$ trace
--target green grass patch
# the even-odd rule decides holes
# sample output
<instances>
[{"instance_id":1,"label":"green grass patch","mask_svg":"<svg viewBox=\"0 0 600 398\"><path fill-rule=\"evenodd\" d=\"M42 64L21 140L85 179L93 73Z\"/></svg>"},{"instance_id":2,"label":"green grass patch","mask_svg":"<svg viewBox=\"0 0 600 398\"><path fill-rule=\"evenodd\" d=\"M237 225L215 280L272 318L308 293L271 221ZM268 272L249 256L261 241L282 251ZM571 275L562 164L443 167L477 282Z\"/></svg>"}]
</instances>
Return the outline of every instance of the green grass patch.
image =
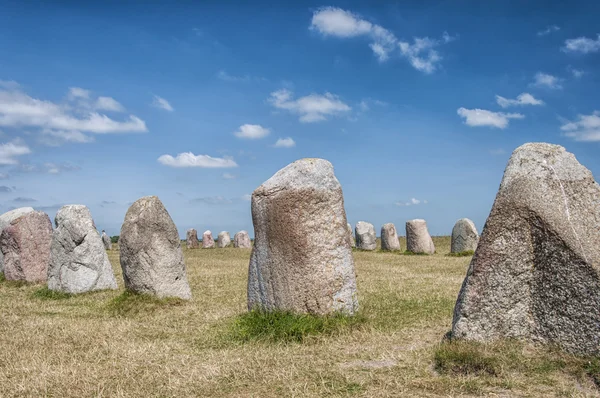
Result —
<instances>
[{"instance_id":1,"label":"green grass patch","mask_svg":"<svg viewBox=\"0 0 600 398\"><path fill-rule=\"evenodd\" d=\"M474 251L470 250L469 251L465 251L457 253L450 253L446 254L446 256L451 257L463 257L472 256L474 255Z\"/></svg>"},{"instance_id":2,"label":"green grass patch","mask_svg":"<svg viewBox=\"0 0 600 398\"><path fill-rule=\"evenodd\" d=\"M154 296L146 294L140 294L126 290L123 293L114 298L108 303L107 308L114 316L134 316L141 313L151 313L162 308L183 305L186 301L178 298L158 298Z\"/></svg>"},{"instance_id":3,"label":"green grass patch","mask_svg":"<svg viewBox=\"0 0 600 398\"><path fill-rule=\"evenodd\" d=\"M309 314L297 314L286 311L276 311L270 312L254 310L239 316L235 319L230 329L230 337L234 340L243 342L254 341L285 342L303 342L309 337L321 335L331 336L350 331L359 327L366 320L362 315L358 314L351 316L343 314L336 314L328 316L321 316Z\"/></svg>"},{"instance_id":4,"label":"green grass patch","mask_svg":"<svg viewBox=\"0 0 600 398\"><path fill-rule=\"evenodd\" d=\"M45 286L36 290L32 293L32 297L37 298L43 300L60 300L67 299L73 296L72 294L62 292L54 291L49 289Z\"/></svg>"},{"instance_id":5,"label":"green grass patch","mask_svg":"<svg viewBox=\"0 0 600 398\"><path fill-rule=\"evenodd\" d=\"M406 255L410 255L425 256L430 255L426 253L417 253L407 250L405 250L405 251L400 254Z\"/></svg>"}]
</instances>

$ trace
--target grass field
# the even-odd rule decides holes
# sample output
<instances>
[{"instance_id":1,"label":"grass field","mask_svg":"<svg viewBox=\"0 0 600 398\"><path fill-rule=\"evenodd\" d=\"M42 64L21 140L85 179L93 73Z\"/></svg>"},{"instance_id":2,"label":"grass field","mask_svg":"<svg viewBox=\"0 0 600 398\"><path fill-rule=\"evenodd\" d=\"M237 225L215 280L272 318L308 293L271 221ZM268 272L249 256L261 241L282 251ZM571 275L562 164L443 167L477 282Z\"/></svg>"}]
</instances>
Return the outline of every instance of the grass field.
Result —
<instances>
[{"instance_id":1,"label":"grass field","mask_svg":"<svg viewBox=\"0 0 600 398\"><path fill-rule=\"evenodd\" d=\"M194 297L193 301L159 300L124 293L117 250L109 253L119 284L119 291L92 293L74 297L51 293L41 286L0 282L0 396L103 397L321 397L333 397L528 396L599 396L596 385L600 380L600 363L594 359L573 357L551 349L528 346L517 342L503 342L487 345L442 341L450 328L454 303L471 257L448 257L450 238L434 238L439 253L430 257L376 252L354 252L361 308L357 320L296 318L283 314L277 319L246 314L246 279L250 250L228 249L184 250L189 280ZM263 329L276 328L275 333L259 334L262 321Z\"/></svg>"}]
</instances>

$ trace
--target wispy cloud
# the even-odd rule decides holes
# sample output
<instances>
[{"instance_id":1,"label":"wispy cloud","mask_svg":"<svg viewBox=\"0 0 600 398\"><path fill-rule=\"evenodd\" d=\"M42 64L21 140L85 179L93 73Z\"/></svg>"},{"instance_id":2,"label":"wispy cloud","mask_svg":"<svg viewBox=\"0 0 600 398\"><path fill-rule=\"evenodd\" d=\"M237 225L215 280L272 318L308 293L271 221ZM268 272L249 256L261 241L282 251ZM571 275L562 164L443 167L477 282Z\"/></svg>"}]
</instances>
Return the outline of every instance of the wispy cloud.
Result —
<instances>
[{"instance_id":1,"label":"wispy cloud","mask_svg":"<svg viewBox=\"0 0 600 398\"><path fill-rule=\"evenodd\" d=\"M239 138L246 139L258 139L266 137L270 134L270 130L259 125L247 124L241 125L238 131L234 132L234 135Z\"/></svg>"},{"instance_id":2,"label":"wispy cloud","mask_svg":"<svg viewBox=\"0 0 600 398\"><path fill-rule=\"evenodd\" d=\"M91 143L95 141L94 137L84 134L79 131L59 130L46 129L42 130L39 138L39 142L47 146L54 146L52 147L60 146L66 143Z\"/></svg>"},{"instance_id":3,"label":"wispy cloud","mask_svg":"<svg viewBox=\"0 0 600 398\"><path fill-rule=\"evenodd\" d=\"M68 162L58 163L54 163L48 162L41 164L31 163L27 163L19 164L15 170L16 172L29 173L55 174L60 174L64 172L70 172L77 171L81 170L81 167Z\"/></svg>"},{"instance_id":4,"label":"wispy cloud","mask_svg":"<svg viewBox=\"0 0 600 398\"><path fill-rule=\"evenodd\" d=\"M286 137L288 138L279 138L274 145L275 148L288 148L295 147L296 143L295 142L291 137Z\"/></svg>"},{"instance_id":5,"label":"wispy cloud","mask_svg":"<svg viewBox=\"0 0 600 398\"><path fill-rule=\"evenodd\" d=\"M295 99L293 99L293 93L285 88L271 93L269 101L275 108L287 110L300 116L299 120L306 123L317 122L325 120L331 116L338 116L350 111L351 107L345 103L337 96L328 92L323 95L316 94L312 94Z\"/></svg>"},{"instance_id":6,"label":"wispy cloud","mask_svg":"<svg viewBox=\"0 0 600 398\"><path fill-rule=\"evenodd\" d=\"M20 156L26 155L32 153L29 147L21 142L17 140L16 141L0 144L0 165L14 165L19 163L18 158Z\"/></svg>"},{"instance_id":7,"label":"wispy cloud","mask_svg":"<svg viewBox=\"0 0 600 398\"><path fill-rule=\"evenodd\" d=\"M600 142L600 111L594 111L591 115L585 115L579 114L575 121L566 121L561 127L562 132L563 130L565 136L572 138L576 141L589 142Z\"/></svg>"},{"instance_id":8,"label":"wispy cloud","mask_svg":"<svg viewBox=\"0 0 600 398\"><path fill-rule=\"evenodd\" d=\"M405 202L403 202L399 201L394 204L397 206L410 206L423 204L427 204L429 202L426 200L420 200L415 198L411 198L409 201Z\"/></svg>"},{"instance_id":9,"label":"wispy cloud","mask_svg":"<svg viewBox=\"0 0 600 398\"><path fill-rule=\"evenodd\" d=\"M161 109L171 112L175 111L174 110L174 109L169 102L165 99L157 95L154 95L153 98L152 106Z\"/></svg>"},{"instance_id":10,"label":"wispy cloud","mask_svg":"<svg viewBox=\"0 0 600 398\"><path fill-rule=\"evenodd\" d=\"M13 199L13 202L18 203L30 203L37 202L37 200L29 197L18 197Z\"/></svg>"},{"instance_id":11,"label":"wispy cloud","mask_svg":"<svg viewBox=\"0 0 600 398\"><path fill-rule=\"evenodd\" d=\"M12 192L12 189L10 187L6 186L0 186L0 193L8 193Z\"/></svg>"},{"instance_id":12,"label":"wispy cloud","mask_svg":"<svg viewBox=\"0 0 600 398\"><path fill-rule=\"evenodd\" d=\"M517 113L511 113L493 112L488 110L478 109L467 109L462 107L457 110L458 115L465 119L465 124L472 127L487 126L503 129L507 127L510 119L523 119L524 115Z\"/></svg>"},{"instance_id":13,"label":"wispy cloud","mask_svg":"<svg viewBox=\"0 0 600 398\"><path fill-rule=\"evenodd\" d=\"M496 148L498 149L493 149L489 151L491 155L497 156L506 154L506 152L505 150L501 148Z\"/></svg>"},{"instance_id":14,"label":"wispy cloud","mask_svg":"<svg viewBox=\"0 0 600 398\"><path fill-rule=\"evenodd\" d=\"M549 34L560 30L560 27L556 25L551 25L547 27L547 28L537 32L537 36L545 36Z\"/></svg>"},{"instance_id":15,"label":"wispy cloud","mask_svg":"<svg viewBox=\"0 0 600 398\"><path fill-rule=\"evenodd\" d=\"M586 74L586 72L582 70L573 68L569 65L567 68L568 71L572 74L574 78L578 79L582 77Z\"/></svg>"},{"instance_id":16,"label":"wispy cloud","mask_svg":"<svg viewBox=\"0 0 600 398\"><path fill-rule=\"evenodd\" d=\"M535 98L534 96L528 93L522 93L515 99L508 99L502 96L496 95L496 100L498 104L503 108L514 106L533 105L544 105L544 102Z\"/></svg>"},{"instance_id":17,"label":"wispy cloud","mask_svg":"<svg viewBox=\"0 0 600 398\"><path fill-rule=\"evenodd\" d=\"M216 75L218 79L228 82L258 82L265 81L268 79L261 77L246 75L238 76L229 74L224 70L219 70Z\"/></svg>"},{"instance_id":18,"label":"wispy cloud","mask_svg":"<svg viewBox=\"0 0 600 398\"><path fill-rule=\"evenodd\" d=\"M158 162L166 166L178 168L196 167L205 168L230 168L239 166L231 157L222 157L224 158L213 157L206 155L195 155L191 152L179 153L176 157L167 154L159 157Z\"/></svg>"},{"instance_id":19,"label":"wispy cloud","mask_svg":"<svg viewBox=\"0 0 600 398\"><path fill-rule=\"evenodd\" d=\"M227 179L232 180L230 179L234 179L237 177L233 174L229 173L225 173L222 175L223 179Z\"/></svg>"},{"instance_id":20,"label":"wispy cloud","mask_svg":"<svg viewBox=\"0 0 600 398\"><path fill-rule=\"evenodd\" d=\"M229 204L233 203L233 200L231 199L226 198L222 196L212 196L208 197L201 197L195 198L190 200L190 203L200 203L210 205L214 205Z\"/></svg>"},{"instance_id":21,"label":"wispy cloud","mask_svg":"<svg viewBox=\"0 0 600 398\"><path fill-rule=\"evenodd\" d=\"M544 88L555 89L562 89L561 79L555 76L545 73L539 72L535 74L534 79L532 86Z\"/></svg>"},{"instance_id":22,"label":"wispy cloud","mask_svg":"<svg viewBox=\"0 0 600 398\"><path fill-rule=\"evenodd\" d=\"M402 55L406 57L414 68L427 74L433 73L438 67L438 65L442 59L438 52L435 48L442 44L448 43L456 39L452 37L445 31L441 40L433 39L426 37L419 38L417 37L413 39L413 45L408 42L400 41L398 44Z\"/></svg>"},{"instance_id":23,"label":"wispy cloud","mask_svg":"<svg viewBox=\"0 0 600 398\"><path fill-rule=\"evenodd\" d=\"M574 39L570 39L566 40L563 48L561 49L565 52L569 52L586 54L600 51L600 33L595 40L591 38L583 37L579 37Z\"/></svg>"}]
</instances>

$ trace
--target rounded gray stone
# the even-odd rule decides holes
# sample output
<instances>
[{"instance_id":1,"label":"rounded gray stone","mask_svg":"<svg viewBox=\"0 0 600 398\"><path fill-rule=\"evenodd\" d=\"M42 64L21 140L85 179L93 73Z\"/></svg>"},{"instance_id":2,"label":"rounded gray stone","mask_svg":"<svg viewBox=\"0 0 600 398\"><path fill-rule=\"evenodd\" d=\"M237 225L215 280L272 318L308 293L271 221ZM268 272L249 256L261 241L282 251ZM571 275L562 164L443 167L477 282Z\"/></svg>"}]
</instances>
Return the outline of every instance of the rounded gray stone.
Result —
<instances>
[{"instance_id":1,"label":"rounded gray stone","mask_svg":"<svg viewBox=\"0 0 600 398\"><path fill-rule=\"evenodd\" d=\"M382 226L381 231L381 249L385 251L397 251L401 249L400 244L395 226L393 223L387 223Z\"/></svg>"},{"instance_id":2,"label":"rounded gray stone","mask_svg":"<svg viewBox=\"0 0 600 398\"><path fill-rule=\"evenodd\" d=\"M209 248L213 248L215 247L215 243L213 238L212 233L209 229L203 233L202 244L203 249Z\"/></svg>"},{"instance_id":3,"label":"rounded gray stone","mask_svg":"<svg viewBox=\"0 0 600 398\"><path fill-rule=\"evenodd\" d=\"M111 238L104 232L106 231L102 231L101 239L105 250L112 250L112 243Z\"/></svg>"},{"instance_id":4,"label":"rounded gray stone","mask_svg":"<svg viewBox=\"0 0 600 398\"><path fill-rule=\"evenodd\" d=\"M406 228L407 250L413 253L422 254L435 254L435 247L432 239L428 231L426 221L422 219L417 219L406 222Z\"/></svg>"},{"instance_id":5,"label":"rounded gray stone","mask_svg":"<svg viewBox=\"0 0 600 398\"><path fill-rule=\"evenodd\" d=\"M475 224L469 218L463 218L458 220L452 230L451 245L451 253L462 253L476 250L479 240L479 236Z\"/></svg>"},{"instance_id":6,"label":"rounded gray stone","mask_svg":"<svg viewBox=\"0 0 600 398\"><path fill-rule=\"evenodd\" d=\"M375 230L373 225L367 222L359 221L356 225L355 229L356 243L356 247L363 250L368 250L370 251L375 250L377 245L376 240L376 235Z\"/></svg>"},{"instance_id":7,"label":"rounded gray stone","mask_svg":"<svg viewBox=\"0 0 600 398\"><path fill-rule=\"evenodd\" d=\"M231 241L230 235L228 231L223 231L218 234L218 236L217 243L219 248L224 248L230 245Z\"/></svg>"},{"instance_id":8,"label":"rounded gray stone","mask_svg":"<svg viewBox=\"0 0 600 398\"><path fill-rule=\"evenodd\" d=\"M199 243L196 229L190 229L186 231L186 245L188 249L195 249L199 248Z\"/></svg>"},{"instance_id":9,"label":"rounded gray stone","mask_svg":"<svg viewBox=\"0 0 600 398\"><path fill-rule=\"evenodd\" d=\"M235 234L234 237L233 246L236 248L246 248L248 249L252 247L250 238L248 232L244 230L242 230Z\"/></svg>"}]
</instances>

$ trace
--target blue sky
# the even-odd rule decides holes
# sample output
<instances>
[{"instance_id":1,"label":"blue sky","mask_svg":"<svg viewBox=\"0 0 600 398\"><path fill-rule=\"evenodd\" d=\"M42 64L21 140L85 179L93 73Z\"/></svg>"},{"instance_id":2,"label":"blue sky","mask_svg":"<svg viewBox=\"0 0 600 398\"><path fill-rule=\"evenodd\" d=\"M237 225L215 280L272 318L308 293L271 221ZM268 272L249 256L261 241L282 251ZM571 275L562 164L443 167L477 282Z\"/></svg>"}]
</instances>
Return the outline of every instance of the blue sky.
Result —
<instances>
[{"instance_id":1,"label":"blue sky","mask_svg":"<svg viewBox=\"0 0 600 398\"><path fill-rule=\"evenodd\" d=\"M386 222L394 222L402 235L406 219L425 218L433 235L449 234L457 218L470 217L481 230L491 207L510 153L524 142L543 141L563 145L598 177L600 173L600 103L600 40L598 24L599 1L548 2L494 1L313 2L237 4L233 2L153 2L57 2L53 5L30 1L0 2L0 212L27 205L47 211L52 219L60 205L78 203L88 205L99 228L118 235L128 205L143 195L159 195L184 237L186 228L252 232L249 193L285 165L304 157L322 157L332 162L343 187L348 218L352 225L360 220L372 222L377 230Z\"/></svg>"}]
</instances>

